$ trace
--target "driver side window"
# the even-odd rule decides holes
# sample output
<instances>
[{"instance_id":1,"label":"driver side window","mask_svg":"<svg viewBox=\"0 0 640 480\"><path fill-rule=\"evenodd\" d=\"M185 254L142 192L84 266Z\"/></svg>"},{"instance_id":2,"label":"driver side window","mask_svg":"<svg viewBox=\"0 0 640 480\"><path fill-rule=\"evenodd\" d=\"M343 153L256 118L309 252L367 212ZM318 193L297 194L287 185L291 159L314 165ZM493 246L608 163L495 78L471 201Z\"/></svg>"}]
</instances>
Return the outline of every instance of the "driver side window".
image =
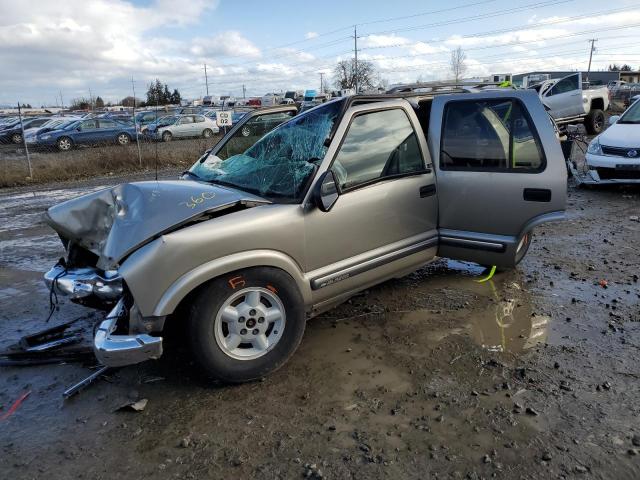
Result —
<instances>
[{"instance_id":1,"label":"driver side window","mask_svg":"<svg viewBox=\"0 0 640 480\"><path fill-rule=\"evenodd\" d=\"M97 128L97 124L96 120L86 120L81 123L80 126L82 130L88 130L95 129Z\"/></svg>"},{"instance_id":2,"label":"driver side window","mask_svg":"<svg viewBox=\"0 0 640 480\"><path fill-rule=\"evenodd\" d=\"M563 93L574 91L579 89L578 75L573 75L560 81L555 85L552 88L548 95L551 96Z\"/></svg>"},{"instance_id":3,"label":"driver side window","mask_svg":"<svg viewBox=\"0 0 640 480\"><path fill-rule=\"evenodd\" d=\"M398 175L415 173L424 171L424 163L414 130L405 112L400 109L392 109L359 115L352 120L351 124L333 164L333 169L342 190L346 190L384 178Z\"/></svg>"}]
</instances>

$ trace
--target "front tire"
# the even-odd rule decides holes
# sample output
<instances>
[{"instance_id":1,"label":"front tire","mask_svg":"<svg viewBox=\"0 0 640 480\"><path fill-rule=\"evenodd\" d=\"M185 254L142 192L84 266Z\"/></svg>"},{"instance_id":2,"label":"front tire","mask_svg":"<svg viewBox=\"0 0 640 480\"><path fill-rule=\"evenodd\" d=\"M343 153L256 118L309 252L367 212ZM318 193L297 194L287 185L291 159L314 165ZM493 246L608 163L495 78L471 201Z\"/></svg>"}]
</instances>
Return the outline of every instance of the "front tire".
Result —
<instances>
[{"instance_id":1,"label":"front tire","mask_svg":"<svg viewBox=\"0 0 640 480\"><path fill-rule=\"evenodd\" d=\"M590 135L596 135L600 133L604 130L605 122L605 115L603 111L598 109L594 109L587 115L584 122L585 128Z\"/></svg>"},{"instance_id":2,"label":"front tire","mask_svg":"<svg viewBox=\"0 0 640 480\"><path fill-rule=\"evenodd\" d=\"M188 326L189 339L195 359L209 376L230 383L239 383L259 379L281 367L296 350L303 336L306 320L303 300L294 280L285 272L276 269L260 267L227 274L206 284L197 294L192 305Z\"/></svg>"},{"instance_id":3,"label":"front tire","mask_svg":"<svg viewBox=\"0 0 640 480\"><path fill-rule=\"evenodd\" d=\"M168 142L172 140L172 136L171 132L167 131L164 131L162 135L162 139L164 142Z\"/></svg>"},{"instance_id":4,"label":"front tire","mask_svg":"<svg viewBox=\"0 0 640 480\"><path fill-rule=\"evenodd\" d=\"M242 136L247 137L249 137L251 134L251 128L247 126L243 126L241 130L241 132Z\"/></svg>"},{"instance_id":5,"label":"front tire","mask_svg":"<svg viewBox=\"0 0 640 480\"><path fill-rule=\"evenodd\" d=\"M128 134L124 133L122 133L117 136L117 143L123 146L128 145L131 141L131 139Z\"/></svg>"},{"instance_id":6,"label":"front tire","mask_svg":"<svg viewBox=\"0 0 640 480\"><path fill-rule=\"evenodd\" d=\"M18 144L22 143L23 138L21 133L16 133L12 135L11 139L14 144Z\"/></svg>"},{"instance_id":7,"label":"front tire","mask_svg":"<svg viewBox=\"0 0 640 480\"><path fill-rule=\"evenodd\" d=\"M213 136L213 132L212 130L207 128L207 129L204 130L202 134L203 138L209 138Z\"/></svg>"}]
</instances>

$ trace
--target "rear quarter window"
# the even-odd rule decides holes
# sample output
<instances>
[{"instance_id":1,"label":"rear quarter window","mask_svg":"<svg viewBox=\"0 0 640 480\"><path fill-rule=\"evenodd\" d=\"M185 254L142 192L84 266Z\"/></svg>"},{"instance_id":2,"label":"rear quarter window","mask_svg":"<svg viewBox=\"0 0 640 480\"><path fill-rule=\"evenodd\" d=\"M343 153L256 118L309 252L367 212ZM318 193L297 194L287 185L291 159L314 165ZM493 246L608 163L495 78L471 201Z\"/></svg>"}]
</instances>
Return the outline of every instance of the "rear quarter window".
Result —
<instances>
[{"instance_id":1,"label":"rear quarter window","mask_svg":"<svg viewBox=\"0 0 640 480\"><path fill-rule=\"evenodd\" d=\"M538 135L528 114L519 101L511 99L501 100L479 101L452 101L445 106L440 155L440 170L494 171L522 173L526 172L535 173L544 170L546 162Z\"/></svg>"}]
</instances>

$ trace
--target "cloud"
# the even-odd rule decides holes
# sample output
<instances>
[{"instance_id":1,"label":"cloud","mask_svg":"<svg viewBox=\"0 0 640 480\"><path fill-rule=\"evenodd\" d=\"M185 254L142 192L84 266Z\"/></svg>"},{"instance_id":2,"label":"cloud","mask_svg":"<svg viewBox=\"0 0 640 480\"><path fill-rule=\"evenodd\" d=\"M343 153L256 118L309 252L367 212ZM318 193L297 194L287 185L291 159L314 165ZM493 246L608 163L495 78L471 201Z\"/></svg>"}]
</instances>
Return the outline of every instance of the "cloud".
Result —
<instances>
[{"instance_id":1,"label":"cloud","mask_svg":"<svg viewBox=\"0 0 640 480\"><path fill-rule=\"evenodd\" d=\"M208 58L229 56L234 57L245 57L247 60L260 57L260 49L247 39L238 31L226 31L213 36L204 38L200 37L193 39L189 48L189 53L194 56L201 58Z\"/></svg>"},{"instance_id":2,"label":"cloud","mask_svg":"<svg viewBox=\"0 0 640 480\"><path fill-rule=\"evenodd\" d=\"M313 31L310 31L306 33L305 36L306 39L311 39L316 38L320 35L318 33Z\"/></svg>"},{"instance_id":3,"label":"cloud","mask_svg":"<svg viewBox=\"0 0 640 480\"><path fill-rule=\"evenodd\" d=\"M362 38L360 44L362 48L381 48L402 45L406 45L413 42L409 39L404 37L393 35L377 35L373 34Z\"/></svg>"},{"instance_id":4,"label":"cloud","mask_svg":"<svg viewBox=\"0 0 640 480\"><path fill-rule=\"evenodd\" d=\"M196 23L203 14L217 6L217 1L194 0L176 8L175 2L155 0L143 8L122 0L66 0L63 7L57 2L0 0L0 63L4 72L0 77L0 101L14 101L18 96L25 97L25 85L38 90L36 99L53 98L60 88L76 88L65 93L66 98L86 94L88 88L112 88L114 82L124 83L134 75L143 82L156 76L170 75L178 77L191 75L192 66L188 65L188 56L179 53L180 44L164 34L157 42L152 41L158 29L180 28Z\"/></svg>"}]
</instances>

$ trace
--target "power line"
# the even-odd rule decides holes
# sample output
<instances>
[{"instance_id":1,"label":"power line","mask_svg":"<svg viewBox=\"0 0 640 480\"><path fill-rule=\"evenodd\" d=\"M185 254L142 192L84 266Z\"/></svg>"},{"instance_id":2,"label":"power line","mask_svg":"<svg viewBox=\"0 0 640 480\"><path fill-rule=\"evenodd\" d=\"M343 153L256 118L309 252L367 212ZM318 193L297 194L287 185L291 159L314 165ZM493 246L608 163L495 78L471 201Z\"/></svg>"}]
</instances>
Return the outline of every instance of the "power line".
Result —
<instances>
[{"instance_id":1,"label":"power line","mask_svg":"<svg viewBox=\"0 0 640 480\"><path fill-rule=\"evenodd\" d=\"M518 7L500 10L492 12L455 19L436 22L420 25L389 30L373 32L362 36L363 37L410 31L462 23L499 16L516 13L527 10L541 8L552 5L555 6L561 4L573 2L577 0L546 0L546 1L525 5Z\"/></svg>"},{"instance_id":2,"label":"power line","mask_svg":"<svg viewBox=\"0 0 640 480\"><path fill-rule=\"evenodd\" d=\"M457 37L456 40L472 38L480 38L503 33L516 32L525 29L531 29L575 21L586 18L591 18L596 15L605 14L620 13L626 11L637 9L640 4L633 5L635 6L611 10L598 11L560 19L522 25L508 28L474 33ZM404 47L408 44L407 43L381 46L364 47L360 50ZM433 38L429 40L423 40L423 42L436 43L441 43L444 41L440 38ZM604 30L614 30L627 27L608 27ZM494 46L489 46L486 48L491 48ZM543 39L536 41L543 41Z\"/></svg>"}]
</instances>

